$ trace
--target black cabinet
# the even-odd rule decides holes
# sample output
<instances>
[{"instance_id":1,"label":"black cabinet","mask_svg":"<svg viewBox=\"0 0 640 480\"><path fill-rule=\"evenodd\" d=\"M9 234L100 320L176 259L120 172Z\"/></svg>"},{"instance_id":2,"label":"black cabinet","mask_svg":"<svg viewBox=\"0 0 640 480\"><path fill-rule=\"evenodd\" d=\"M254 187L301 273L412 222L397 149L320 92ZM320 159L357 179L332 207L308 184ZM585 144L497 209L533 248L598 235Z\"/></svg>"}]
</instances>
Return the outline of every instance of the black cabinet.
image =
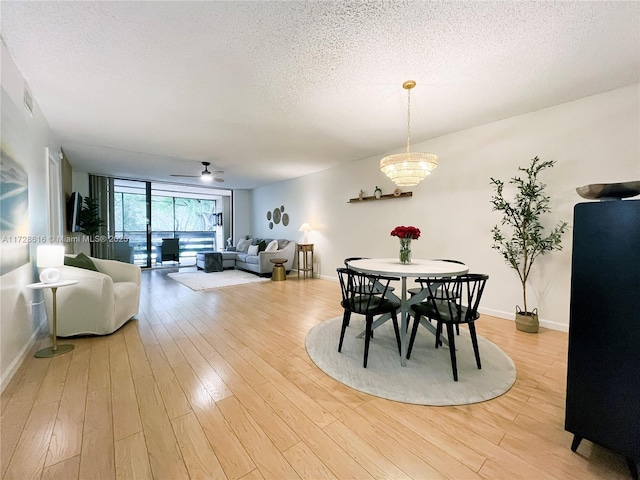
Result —
<instances>
[{"instance_id":1,"label":"black cabinet","mask_svg":"<svg viewBox=\"0 0 640 480\"><path fill-rule=\"evenodd\" d=\"M633 476L637 479L637 464L640 460L640 200L613 200L576 204L574 212L573 241L565 429L575 435L571 449L575 451L583 438L607 448L625 457Z\"/></svg>"}]
</instances>

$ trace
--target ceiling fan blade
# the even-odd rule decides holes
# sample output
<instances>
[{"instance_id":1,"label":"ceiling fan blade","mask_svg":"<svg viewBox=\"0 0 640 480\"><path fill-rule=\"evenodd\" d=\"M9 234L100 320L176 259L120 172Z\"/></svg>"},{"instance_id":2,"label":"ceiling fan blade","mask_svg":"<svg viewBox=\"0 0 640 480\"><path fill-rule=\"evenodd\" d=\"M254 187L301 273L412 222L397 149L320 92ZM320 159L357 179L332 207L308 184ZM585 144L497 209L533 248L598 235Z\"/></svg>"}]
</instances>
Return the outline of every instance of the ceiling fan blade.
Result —
<instances>
[{"instance_id":1,"label":"ceiling fan blade","mask_svg":"<svg viewBox=\"0 0 640 480\"><path fill-rule=\"evenodd\" d=\"M175 177L181 177L194 178L198 178L202 176L203 175L188 175L174 174L170 174L170 176Z\"/></svg>"}]
</instances>

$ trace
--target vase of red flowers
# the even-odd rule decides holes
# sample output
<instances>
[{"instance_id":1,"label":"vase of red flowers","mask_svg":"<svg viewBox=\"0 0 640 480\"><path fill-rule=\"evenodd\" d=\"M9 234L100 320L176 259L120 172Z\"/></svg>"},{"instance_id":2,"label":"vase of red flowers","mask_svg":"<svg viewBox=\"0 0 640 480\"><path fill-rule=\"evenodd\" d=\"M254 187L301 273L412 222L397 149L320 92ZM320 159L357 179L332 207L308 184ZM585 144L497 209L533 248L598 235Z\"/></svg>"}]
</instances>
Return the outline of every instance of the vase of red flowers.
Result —
<instances>
[{"instance_id":1,"label":"vase of red flowers","mask_svg":"<svg viewBox=\"0 0 640 480\"><path fill-rule=\"evenodd\" d=\"M418 228L411 226L398 226L392 230L391 235L399 238L400 242L400 248L399 255L400 263L405 264L411 263L411 240L420 238L420 232Z\"/></svg>"}]
</instances>

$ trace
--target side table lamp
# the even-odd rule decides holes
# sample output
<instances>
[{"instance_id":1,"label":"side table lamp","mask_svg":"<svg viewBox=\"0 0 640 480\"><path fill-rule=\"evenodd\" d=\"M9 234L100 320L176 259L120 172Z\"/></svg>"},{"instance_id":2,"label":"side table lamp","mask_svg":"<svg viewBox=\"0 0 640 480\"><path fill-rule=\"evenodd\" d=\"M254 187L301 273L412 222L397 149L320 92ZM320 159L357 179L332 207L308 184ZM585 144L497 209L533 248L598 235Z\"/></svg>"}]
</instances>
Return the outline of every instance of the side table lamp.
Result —
<instances>
[{"instance_id":1,"label":"side table lamp","mask_svg":"<svg viewBox=\"0 0 640 480\"><path fill-rule=\"evenodd\" d=\"M307 233L312 230L312 227L307 223L303 223L298 230L304 232L303 240L303 244L307 244L308 240L307 239Z\"/></svg>"},{"instance_id":2,"label":"side table lamp","mask_svg":"<svg viewBox=\"0 0 640 480\"><path fill-rule=\"evenodd\" d=\"M62 345L57 345L57 288L75 284L77 284L79 280L60 280L61 274L57 267L64 265L64 246L58 245L42 245L37 247L37 266L42 269L39 278L41 282L27 285L28 288L42 290L50 287L52 291L52 346L40 350L35 353L35 357L46 358L63 354L73 350L74 346L70 344Z\"/></svg>"}]
</instances>

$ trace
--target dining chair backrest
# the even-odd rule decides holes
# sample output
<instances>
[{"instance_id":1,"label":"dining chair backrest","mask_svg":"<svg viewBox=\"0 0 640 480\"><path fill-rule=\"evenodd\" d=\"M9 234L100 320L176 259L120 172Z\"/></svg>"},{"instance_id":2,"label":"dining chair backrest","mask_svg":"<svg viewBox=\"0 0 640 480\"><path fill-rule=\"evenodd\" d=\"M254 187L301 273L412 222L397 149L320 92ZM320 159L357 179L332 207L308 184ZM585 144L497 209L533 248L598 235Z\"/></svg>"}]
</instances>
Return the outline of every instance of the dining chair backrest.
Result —
<instances>
[{"instance_id":1,"label":"dining chair backrest","mask_svg":"<svg viewBox=\"0 0 640 480\"><path fill-rule=\"evenodd\" d=\"M427 278L418 280L422 287L429 290L428 301L431 305L433 313L438 317L440 321L456 323L470 323L479 318L478 307L489 275L481 274L464 274L455 277L443 278Z\"/></svg>"},{"instance_id":2,"label":"dining chair backrest","mask_svg":"<svg viewBox=\"0 0 640 480\"><path fill-rule=\"evenodd\" d=\"M357 272L348 268L338 268L337 271L341 289L343 307L348 309L356 313L374 313L383 304L382 300L387 292L391 281L398 281L399 278L367 274Z\"/></svg>"},{"instance_id":3,"label":"dining chair backrest","mask_svg":"<svg viewBox=\"0 0 640 480\"><path fill-rule=\"evenodd\" d=\"M345 258L344 263L345 267L348 268L349 268L349 263L352 261L366 259L370 258L368 257L347 257L349 258Z\"/></svg>"}]
</instances>

